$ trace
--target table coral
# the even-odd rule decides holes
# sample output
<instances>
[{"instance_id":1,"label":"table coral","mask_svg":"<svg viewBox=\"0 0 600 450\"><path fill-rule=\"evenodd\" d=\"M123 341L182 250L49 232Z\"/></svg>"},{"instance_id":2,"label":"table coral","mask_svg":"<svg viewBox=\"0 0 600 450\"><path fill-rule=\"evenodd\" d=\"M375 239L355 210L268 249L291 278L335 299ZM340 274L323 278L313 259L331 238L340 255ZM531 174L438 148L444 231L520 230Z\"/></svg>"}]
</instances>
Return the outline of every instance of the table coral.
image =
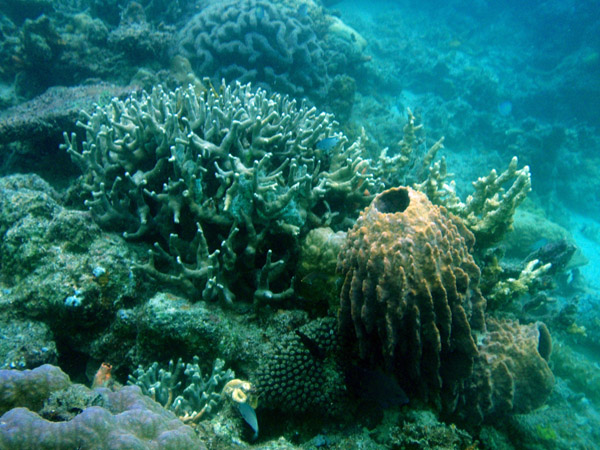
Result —
<instances>
[{"instance_id":1,"label":"table coral","mask_svg":"<svg viewBox=\"0 0 600 450\"><path fill-rule=\"evenodd\" d=\"M99 83L73 87L56 86L49 89L43 94L29 101L8 109L0 113L0 143L2 144L20 140L35 139L36 141L51 137L60 137L60 133L66 128L71 128L82 109L91 110L94 104L108 101L113 97L120 97L131 92L132 88L125 88L106 83Z\"/></svg>"},{"instance_id":2,"label":"table coral","mask_svg":"<svg viewBox=\"0 0 600 450\"><path fill-rule=\"evenodd\" d=\"M408 188L392 188L378 195L349 232L347 241L338 259L338 271L344 276L339 317L339 327L347 346L357 343L360 357L385 366L396 374L404 387L439 404L443 396L450 404L454 399L459 380L470 374L477 351L471 331L484 329L483 313L485 302L478 288L480 272L470 253L474 241L473 236L458 218L448 214L445 209L433 205L423 194Z\"/></svg>"}]
</instances>

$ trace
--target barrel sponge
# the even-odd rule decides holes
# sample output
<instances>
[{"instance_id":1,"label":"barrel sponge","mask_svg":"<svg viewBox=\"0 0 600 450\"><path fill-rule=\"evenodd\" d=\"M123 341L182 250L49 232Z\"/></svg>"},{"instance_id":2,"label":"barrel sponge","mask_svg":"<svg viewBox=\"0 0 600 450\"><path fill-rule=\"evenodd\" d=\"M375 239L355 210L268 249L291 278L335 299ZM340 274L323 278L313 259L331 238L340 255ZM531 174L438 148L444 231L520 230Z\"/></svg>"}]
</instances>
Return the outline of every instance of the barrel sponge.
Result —
<instances>
[{"instance_id":1,"label":"barrel sponge","mask_svg":"<svg viewBox=\"0 0 600 450\"><path fill-rule=\"evenodd\" d=\"M40 409L47 398L53 392L67 388L70 384L70 380L68 376L57 367L47 364L45 364L35 369L19 371L20 370L0 370L0 414L5 412L14 407L19 406L24 406L34 410Z\"/></svg>"},{"instance_id":2,"label":"barrel sponge","mask_svg":"<svg viewBox=\"0 0 600 450\"><path fill-rule=\"evenodd\" d=\"M154 449L196 449L201 450L206 448L197 438L193 429L185 425L171 413L143 394L138 386L127 386L113 392L105 388L96 389L101 406L93 406L86 408L72 419L64 422L51 422L24 407L18 407L10 410L0 418L0 448L72 449L79 448L110 449L131 449L135 448Z\"/></svg>"},{"instance_id":3,"label":"barrel sponge","mask_svg":"<svg viewBox=\"0 0 600 450\"><path fill-rule=\"evenodd\" d=\"M458 410L469 411L465 421L475 425L486 417L495 417L511 413L520 414L528 413L544 404L551 392L554 382L554 377L546 361L550 354L551 338L546 326L542 323L521 324L517 321L488 317L486 321L487 331L481 338L478 344L479 355L476 360L473 374L465 383L465 389L460 401L464 404Z\"/></svg>"},{"instance_id":4,"label":"barrel sponge","mask_svg":"<svg viewBox=\"0 0 600 450\"><path fill-rule=\"evenodd\" d=\"M350 231L338 259L338 270L344 279L342 289L338 325L344 347L358 345L360 358L374 364L384 364L386 370L392 371L407 391L432 402L435 406L443 406L441 402L455 403L460 382L471 373L477 350L471 330L485 330L484 316L485 302L478 288L480 272L470 252L475 239L458 218L448 213L444 208L433 205L424 194L407 187L391 188L380 193L364 211Z\"/></svg>"}]
</instances>

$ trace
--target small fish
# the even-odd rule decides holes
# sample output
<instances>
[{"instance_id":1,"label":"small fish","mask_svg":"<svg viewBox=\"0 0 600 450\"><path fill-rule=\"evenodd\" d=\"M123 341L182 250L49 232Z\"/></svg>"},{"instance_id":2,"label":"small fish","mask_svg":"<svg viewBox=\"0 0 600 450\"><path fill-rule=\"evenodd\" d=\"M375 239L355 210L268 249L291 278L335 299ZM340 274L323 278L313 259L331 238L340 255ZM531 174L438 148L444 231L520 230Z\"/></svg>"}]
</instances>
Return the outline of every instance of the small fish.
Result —
<instances>
[{"instance_id":1,"label":"small fish","mask_svg":"<svg viewBox=\"0 0 600 450\"><path fill-rule=\"evenodd\" d=\"M507 100L504 101L498 104L498 111L501 116L505 117L510 115L512 111L513 106L511 102Z\"/></svg>"},{"instance_id":2,"label":"small fish","mask_svg":"<svg viewBox=\"0 0 600 450\"><path fill-rule=\"evenodd\" d=\"M531 251L536 251L547 245L550 242L549 239L545 238L541 238L539 239L531 245Z\"/></svg>"},{"instance_id":3,"label":"small fish","mask_svg":"<svg viewBox=\"0 0 600 450\"><path fill-rule=\"evenodd\" d=\"M298 9L298 15L301 17L306 17L308 14L308 5L305 3L304 3L300 5Z\"/></svg>"},{"instance_id":4,"label":"small fish","mask_svg":"<svg viewBox=\"0 0 600 450\"><path fill-rule=\"evenodd\" d=\"M296 330L295 333L299 337L301 342L315 359L322 360L325 358L326 354L325 350L318 345L316 341L307 336L306 334L299 330Z\"/></svg>"},{"instance_id":5,"label":"small fish","mask_svg":"<svg viewBox=\"0 0 600 450\"><path fill-rule=\"evenodd\" d=\"M254 440L258 437L259 431L257 416L255 410L247 403L236 403L237 408L243 418L246 422L252 429L254 433L252 440Z\"/></svg>"},{"instance_id":6,"label":"small fish","mask_svg":"<svg viewBox=\"0 0 600 450\"><path fill-rule=\"evenodd\" d=\"M358 366L352 366L345 371L345 378L348 389L359 398L380 408L385 409L396 406L400 406L408 403L409 399L394 377L377 370L366 369Z\"/></svg>"},{"instance_id":7,"label":"small fish","mask_svg":"<svg viewBox=\"0 0 600 450\"><path fill-rule=\"evenodd\" d=\"M265 10L263 6L259 5L258 5L255 12L256 18L258 21L262 21L262 20L265 16Z\"/></svg>"},{"instance_id":8,"label":"small fish","mask_svg":"<svg viewBox=\"0 0 600 450\"><path fill-rule=\"evenodd\" d=\"M326 138L325 138L321 140L316 143L316 149L321 150L328 151L332 149L337 145L341 138L334 136Z\"/></svg>"}]
</instances>

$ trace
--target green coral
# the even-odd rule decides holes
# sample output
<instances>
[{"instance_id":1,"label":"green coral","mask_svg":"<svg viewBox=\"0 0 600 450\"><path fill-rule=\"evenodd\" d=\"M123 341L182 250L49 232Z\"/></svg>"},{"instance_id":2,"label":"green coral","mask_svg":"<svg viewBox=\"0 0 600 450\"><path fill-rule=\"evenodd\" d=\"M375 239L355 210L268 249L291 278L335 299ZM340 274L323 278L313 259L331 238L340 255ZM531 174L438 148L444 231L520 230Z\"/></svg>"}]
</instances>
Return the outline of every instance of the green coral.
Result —
<instances>
[{"instance_id":1,"label":"green coral","mask_svg":"<svg viewBox=\"0 0 600 450\"><path fill-rule=\"evenodd\" d=\"M80 147L75 136L65 136L65 148L83 171L81 186L89 197L86 203L97 222L106 228L123 231L127 239L155 242L148 263L136 267L161 282L172 285L194 297L231 304L238 296L248 297L248 286L257 291L272 283L278 289L253 295L258 304L289 298L292 268L298 242L310 229L320 226L344 227L371 198L370 193L379 190L370 162L364 158L360 141L350 144L345 137L334 130L336 123L330 115L281 95L268 96L262 89L253 90L250 85L221 85L216 89L205 80L206 89L198 94L193 87L168 91L159 86L150 93L120 101L116 99L91 114L84 114L78 125L85 129L85 139ZM330 151L321 151L319 141L334 136L337 143ZM281 261L283 265L277 272L265 262L269 253L273 262Z\"/></svg>"},{"instance_id":2,"label":"green coral","mask_svg":"<svg viewBox=\"0 0 600 450\"><path fill-rule=\"evenodd\" d=\"M319 414L334 414L336 405L345 391L345 383L335 357L339 346L336 330L336 320L332 318L321 318L299 328L297 332L286 335L270 354L266 355L264 360L255 377L255 384L259 398L259 407L287 413L298 413L309 412Z\"/></svg>"},{"instance_id":3,"label":"green coral","mask_svg":"<svg viewBox=\"0 0 600 450\"><path fill-rule=\"evenodd\" d=\"M139 367L129 377L128 383L139 386L144 394L150 397L180 417L186 422L196 422L214 412L221 405L221 392L225 384L236 376L231 369L224 369L224 361L217 359L209 376L203 377L200 365L200 360L196 355L191 363L184 363L180 357L176 363L171 360L167 368L161 368L159 364L155 362L147 368Z\"/></svg>"}]
</instances>

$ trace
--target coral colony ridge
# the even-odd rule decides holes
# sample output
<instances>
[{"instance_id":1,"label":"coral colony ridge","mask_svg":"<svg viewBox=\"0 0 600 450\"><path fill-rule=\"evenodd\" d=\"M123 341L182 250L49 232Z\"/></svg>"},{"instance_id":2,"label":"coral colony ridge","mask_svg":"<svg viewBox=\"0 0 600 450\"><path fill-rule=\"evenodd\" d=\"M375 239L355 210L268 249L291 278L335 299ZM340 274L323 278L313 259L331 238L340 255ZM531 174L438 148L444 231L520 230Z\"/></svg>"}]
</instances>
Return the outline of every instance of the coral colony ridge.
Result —
<instances>
[{"instance_id":1,"label":"coral colony ridge","mask_svg":"<svg viewBox=\"0 0 600 450\"><path fill-rule=\"evenodd\" d=\"M600 318L598 274L600 237L597 164L600 48L598 6L560 1L491 5L469 0L415 4L409 1L220 0L0 0L0 449L361 449L594 449L600 441Z\"/></svg>"}]
</instances>

